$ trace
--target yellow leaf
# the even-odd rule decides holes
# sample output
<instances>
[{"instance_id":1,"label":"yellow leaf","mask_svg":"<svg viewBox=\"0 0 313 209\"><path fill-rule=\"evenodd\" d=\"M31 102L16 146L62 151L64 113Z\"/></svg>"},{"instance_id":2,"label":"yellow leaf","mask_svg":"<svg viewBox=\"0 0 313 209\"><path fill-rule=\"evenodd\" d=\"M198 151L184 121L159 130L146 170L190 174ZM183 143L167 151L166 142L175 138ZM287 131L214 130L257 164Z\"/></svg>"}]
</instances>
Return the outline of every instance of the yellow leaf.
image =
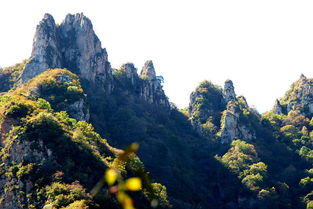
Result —
<instances>
[{"instance_id":1,"label":"yellow leaf","mask_svg":"<svg viewBox=\"0 0 313 209\"><path fill-rule=\"evenodd\" d=\"M136 177L132 177L134 178L130 178L126 180L125 185L126 189L132 191L136 191L141 190L142 184L140 179Z\"/></svg>"},{"instance_id":2,"label":"yellow leaf","mask_svg":"<svg viewBox=\"0 0 313 209\"><path fill-rule=\"evenodd\" d=\"M122 204L124 209L136 209L133 206L133 200L124 192L118 192L117 196L117 200Z\"/></svg>"},{"instance_id":3,"label":"yellow leaf","mask_svg":"<svg viewBox=\"0 0 313 209\"><path fill-rule=\"evenodd\" d=\"M112 169L108 169L105 174L105 179L109 186L110 184L110 186L113 185L115 183L118 177L118 174L116 170Z\"/></svg>"},{"instance_id":4,"label":"yellow leaf","mask_svg":"<svg viewBox=\"0 0 313 209\"><path fill-rule=\"evenodd\" d=\"M132 206L134 205L126 205L125 204L124 209L136 209Z\"/></svg>"},{"instance_id":5,"label":"yellow leaf","mask_svg":"<svg viewBox=\"0 0 313 209\"><path fill-rule=\"evenodd\" d=\"M139 144L137 143L133 143L129 146L131 147L129 147L132 152L136 152L139 148Z\"/></svg>"},{"instance_id":6,"label":"yellow leaf","mask_svg":"<svg viewBox=\"0 0 313 209\"><path fill-rule=\"evenodd\" d=\"M117 196L117 200L121 203L125 202L126 199L131 198L124 192L118 192Z\"/></svg>"},{"instance_id":7,"label":"yellow leaf","mask_svg":"<svg viewBox=\"0 0 313 209\"><path fill-rule=\"evenodd\" d=\"M130 198L126 198L122 204L123 204L124 209L135 209L133 205L133 200Z\"/></svg>"}]
</instances>

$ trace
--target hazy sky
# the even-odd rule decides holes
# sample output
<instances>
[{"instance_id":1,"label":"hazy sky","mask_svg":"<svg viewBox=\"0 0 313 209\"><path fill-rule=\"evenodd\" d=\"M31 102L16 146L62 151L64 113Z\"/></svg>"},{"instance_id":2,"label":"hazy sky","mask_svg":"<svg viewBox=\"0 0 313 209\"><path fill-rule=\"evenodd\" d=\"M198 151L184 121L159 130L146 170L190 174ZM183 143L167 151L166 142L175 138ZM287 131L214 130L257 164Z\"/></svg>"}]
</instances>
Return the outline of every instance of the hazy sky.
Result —
<instances>
[{"instance_id":1,"label":"hazy sky","mask_svg":"<svg viewBox=\"0 0 313 209\"><path fill-rule=\"evenodd\" d=\"M53 15L57 23L61 22L67 13L73 13L82 12L92 20L95 30L103 46L107 49L112 66L116 68L126 62L133 62L139 71L146 60L152 59L154 63L157 73L165 78L164 86L169 99L180 107L186 107L189 101L189 96L201 80L211 80L214 84L223 85L225 79L233 80L237 94L246 96L249 104L255 106L261 113L272 108L275 98L281 97L291 84L303 73L308 77L313 77L313 1L265 0L213 0L117 0L86 1L56 0L51 1L39 0L11 0L1 2L0 9L0 66L5 67L21 61L31 55L32 40L36 26L46 12Z\"/></svg>"}]
</instances>

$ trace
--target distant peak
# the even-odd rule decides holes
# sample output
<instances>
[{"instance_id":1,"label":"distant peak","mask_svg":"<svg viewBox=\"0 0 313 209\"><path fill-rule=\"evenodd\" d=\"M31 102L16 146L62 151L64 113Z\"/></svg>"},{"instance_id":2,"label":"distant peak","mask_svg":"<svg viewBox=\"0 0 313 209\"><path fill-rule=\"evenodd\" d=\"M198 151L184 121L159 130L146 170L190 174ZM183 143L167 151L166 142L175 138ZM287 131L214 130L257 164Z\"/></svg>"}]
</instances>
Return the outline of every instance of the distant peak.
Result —
<instances>
[{"instance_id":1,"label":"distant peak","mask_svg":"<svg viewBox=\"0 0 313 209\"><path fill-rule=\"evenodd\" d=\"M44 19L49 20L53 20L54 22L54 19L52 15L48 13L45 13L44 16L43 20Z\"/></svg>"},{"instance_id":2,"label":"distant peak","mask_svg":"<svg viewBox=\"0 0 313 209\"><path fill-rule=\"evenodd\" d=\"M143 77L149 78L147 79L149 80L153 80L156 76L156 75L154 67L152 60L147 60L149 61L146 61L141 71L141 72L140 76Z\"/></svg>"},{"instance_id":3,"label":"distant peak","mask_svg":"<svg viewBox=\"0 0 313 209\"><path fill-rule=\"evenodd\" d=\"M50 27L55 27L55 21L52 15L48 13L45 13L45 14L42 20L40 21L39 26L44 25L48 25Z\"/></svg>"},{"instance_id":4,"label":"distant peak","mask_svg":"<svg viewBox=\"0 0 313 209\"><path fill-rule=\"evenodd\" d=\"M227 79L224 84L224 86L232 86L232 89L233 87L234 89L233 84L232 80L228 79Z\"/></svg>"},{"instance_id":5,"label":"distant peak","mask_svg":"<svg viewBox=\"0 0 313 209\"><path fill-rule=\"evenodd\" d=\"M307 77L303 74L301 74L300 79L306 79Z\"/></svg>"},{"instance_id":6,"label":"distant peak","mask_svg":"<svg viewBox=\"0 0 313 209\"><path fill-rule=\"evenodd\" d=\"M144 65L147 66L154 68L154 66L152 60L147 60Z\"/></svg>"},{"instance_id":7,"label":"distant peak","mask_svg":"<svg viewBox=\"0 0 313 209\"><path fill-rule=\"evenodd\" d=\"M22 76L23 83L49 68L66 68L68 69L94 84L97 82L103 82L103 80L99 79L99 75L106 79L111 78L111 69L106 50L101 47L101 43L94 31L91 21L82 13L75 14L68 14L61 24L56 25L52 15L46 13L37 27L34 39L31 60L25 67Z\"/></svg>"}]
</instances>

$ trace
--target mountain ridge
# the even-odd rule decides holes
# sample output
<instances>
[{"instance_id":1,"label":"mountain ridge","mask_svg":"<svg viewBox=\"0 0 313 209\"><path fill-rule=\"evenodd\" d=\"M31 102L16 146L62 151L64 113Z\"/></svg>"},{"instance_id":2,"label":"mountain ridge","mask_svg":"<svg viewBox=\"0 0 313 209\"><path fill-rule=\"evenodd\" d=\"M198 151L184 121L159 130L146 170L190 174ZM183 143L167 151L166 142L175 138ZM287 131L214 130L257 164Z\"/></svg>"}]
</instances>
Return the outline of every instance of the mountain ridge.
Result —
<instances>
[{"instance_id":1,"label":"mountain ridge","mask_svg":"<svg viewBox=\"0 0 313 209\"><path fill-rule=\"evenodd\" d=\"M0 105L4 109L11 105L20 97L20 109L23 119L26 113L26 126L44 118L55 121L56 127L62 126L71 133L75 128L68 117L90 122L99 136L106 138L109 144L118 148L123 148L135 141L140 144L138 155L154 180L166 186L170 202L174 208L228 208L232 209L267 208L308 208L313 202L310 198L312 171L313 133L312 112L309 107L313 104L312 81L303 76L297 81L281 100L277 100L273 110L261 115L255 109L250 107L243 96L237 96L232 80L226 80L223 88L205 80L190 94L190 106L184 110L178 110L168 99L163 90L163 77L157 76L152 60L147 60L139 74L133 63L127 63L114 70L110 65L107 54L93 30L91 21L82 14L68 15L62 23L57 25L51 15L46 14L37 27L31 57L23 63L10 68L5 68L0 77L0 85L4 103ZM43 113L29 116L29 99L35 99L37 105L42 105L49 111L64 111L68 113ZM10 127L20 125L14 121L6 121L2 123L3 141L8 140L6 134L11 133L10 137L14 137L16 133L10 132ZM140 198L138 208L147 207L146 200ZM86 153L96 152L99 147L87 149ZM80 168L80 163L75 161L71 168ZM9 98L14 91L22 96ZM47 137L48 142L55 143L53 137ZM90 138L90 142L94 144L98 139ZM11 166L6 166L3 171L10 171ZM10 179L4 177L4 183L10 183ZM164 197L164 187L158 186ZM5 153L7 144L1 149ZM4 188L0 193L6 195ZM67 68L68 70L50 68ZM35 134L34 139L41 138ZM39 108L40 112L48 111ZM113 208L121 207L114 204ZM94 175L101 175L95 171ZM22 144L22 148L28 145Z\"/></svg>"}]
</instances>

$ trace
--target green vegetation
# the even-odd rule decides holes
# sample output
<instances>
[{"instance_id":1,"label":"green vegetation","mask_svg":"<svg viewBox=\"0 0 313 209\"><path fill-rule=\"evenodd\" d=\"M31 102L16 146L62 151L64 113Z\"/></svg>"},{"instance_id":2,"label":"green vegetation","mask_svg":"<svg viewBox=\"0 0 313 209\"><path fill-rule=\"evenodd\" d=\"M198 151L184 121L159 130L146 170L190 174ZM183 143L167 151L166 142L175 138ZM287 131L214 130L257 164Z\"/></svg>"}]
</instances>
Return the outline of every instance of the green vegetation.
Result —
<instances>
[{"instance_id":1,"label":"green vegetation","mask_svg":"<svg viewBox=\"0 0 313 209\"><path fill-rule=\"evenodd\" d=\"M253 191L261 191L264 184L264 180L267 175L267 166L265 163L261 162L253 145L252 145L240 140L236 140L231 143L231 149L225 154L221 158L217 157L224 165L237 175L248 188Z\"/></svg>"},{"instance_id":2,"label":"green vegetation","mask_svg":"<svg viewBox=\"0 0 313 209\"><path fill-rule=\"evenodd\" d=\"M200 83L200 84L193 93L194 101L192 101L193 104L189 112L191 120L198 120L201 124L205 124L208 120L209 121L215 126L219 126L220 117L220 113L224 108L225 110L225 104L223 104L223 98L222 91L221 87L215 85L208 81L204 81Z\"/></svg>"},{"instance_id":3,"label":"green vegetation","mask_svg":"<svg viewBox=\"0 0 313 209\"><path fill-rule=\"evenodd\" d=\"M104 172L107 168L112 167L123 151L112 147L99 134L95 132L93 126L85 121L78 121L70 117L66 111L66 105L85 96L79 82L78 77L66 70L57 69L46 71L23 86L0 96L0 126L3 145L0 152L1 162L1 173L6 181L1 192L5 207L11 207L7 205L14 204L18 207L29 208L90 208L99 208L105 205L111 208L118 208L113 197L105 200L99 198L109 187L103 187L98 195L92 196L89 192L103 176ZM123 167L118 167L118 172L122 172L121 178L134 177L140 169L140 176L144 176L147 182L148 176L142 163L136 155L132 155L130 162ZM131 195L134 200L140 199L146 203L144 208L148 208L150 195L138 192ZM166 191L158 189L151 190L147 189L148 193L153 193L166 203ZM14 194L18 194L13 203L10 197ZM152 183L143 184L144 190Z\"/></svg>"},{"instance_id":4,"label":"green vegetation","mask_svg":"<svg viewBox=\"0 0 313 209\"><path fill-rule=\"evenodd\" d=\"M0 92L6 92L20 84L20 78L25 65L29 60L24 60L24 61L13 66L4 68L5 69L0 69Z\"/></svg>"}]
</instances>

